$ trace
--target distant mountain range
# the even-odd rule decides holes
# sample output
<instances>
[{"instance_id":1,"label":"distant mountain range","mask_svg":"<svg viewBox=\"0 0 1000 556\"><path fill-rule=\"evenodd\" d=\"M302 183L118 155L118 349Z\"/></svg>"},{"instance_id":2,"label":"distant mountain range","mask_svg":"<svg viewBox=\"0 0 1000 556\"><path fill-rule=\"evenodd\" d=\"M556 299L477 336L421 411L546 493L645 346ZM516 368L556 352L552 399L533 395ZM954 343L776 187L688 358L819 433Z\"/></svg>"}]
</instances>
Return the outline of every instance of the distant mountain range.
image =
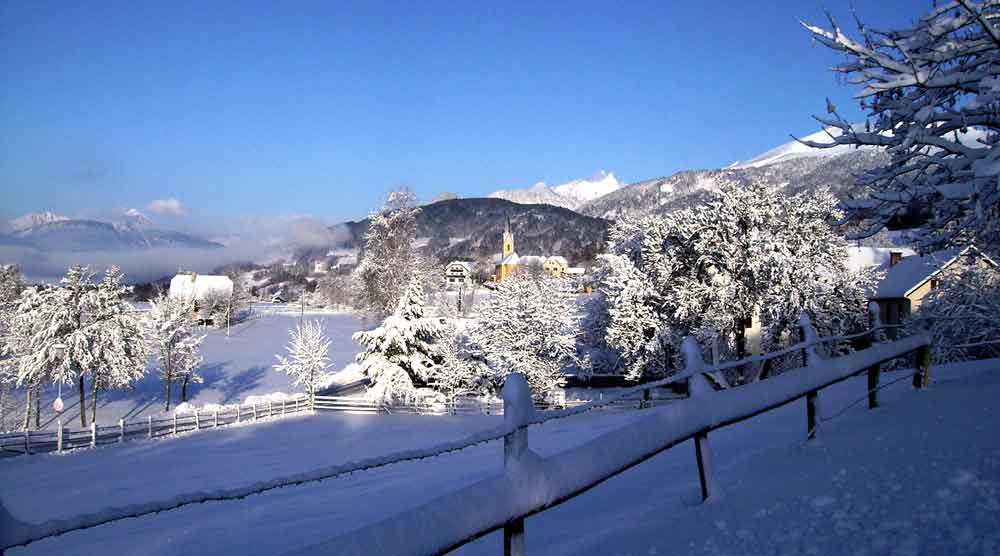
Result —
<instances>
[{"instance_id":1,"label":"distant mountain range","mask_svg":"<svg viewBox=\"0 0 1000 556\"><path fill-rule=\"evenodd\" d=\"M151 222L138 211L128 211L120 221L108 222L85 219L73 219L50 212L32 213L7 221L0 231L0 244L33 248L45 251L68 251L72 252L129 250L162 247L222 248L222 244L179 232L153 228Z\"/></svg>"}]
</instances>

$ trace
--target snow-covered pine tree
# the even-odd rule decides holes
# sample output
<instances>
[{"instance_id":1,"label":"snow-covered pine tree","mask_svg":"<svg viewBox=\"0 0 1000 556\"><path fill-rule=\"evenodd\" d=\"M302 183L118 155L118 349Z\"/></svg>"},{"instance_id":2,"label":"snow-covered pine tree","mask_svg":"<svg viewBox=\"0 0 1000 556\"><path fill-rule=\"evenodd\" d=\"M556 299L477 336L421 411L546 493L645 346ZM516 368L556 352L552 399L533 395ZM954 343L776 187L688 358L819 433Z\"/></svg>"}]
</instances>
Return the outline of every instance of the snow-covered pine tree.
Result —
<instances>
[{"instance_id":1,"label":"snow-covered pine tree","mask_svg":"<svg viewBox=\"0 0 1000 556\"><path fill-rule=\"evenodd\" d=\"M840 131L827 142L803 142L812 147L826 148L838 145L875 146L889 153L889 162L860 177L859 183L869 189L869 197L848 203L851 218L867 224L858 237L874 234L895 219L901 224L916 224L918 245L925 253L953 245L997 246L1000 242L1000 165L996 148L1000 134L1000 5L995 0L961 0L935 3L928 13L905 28L880 30L858 23L860 39L851 38L830 17L830 29L804 24L816 41L845 55L846 60L832 69L846 77L846 82L864 87L855 96L869 115L864 126L848 124L827 100L828 117L815 117L821 124Z\"/></svg>"},{"instance_id":2,"label":"snow-covered pine tree","mask_svg":"<svg viewBox=\"0 0 1000 556\"><path fill-rule=\"evenodd\" d=\"M95 421L99 390L129 387L144 376L149 357L141 320L126 299L127 290L123 283L124 275L116 265L106 270L104 278L90 296L91 303L87 323L84 330L91 346L86 362L91 370L92 382L91 419Z\"/></svg>"},{"instance_id":3,"label":"snow-covered pine tree","mask_svg":"<svg viewBox=\"0 0 1000 556\"><path fill-rule=\"evenodd\" d=\"M360 279L362 301L368 309L382 315L389 314L397 304L401 295L415 272L418 259L411 246L416 236L416 218L420 212L415 194L407 189L399 189L388 194L381 210L370 215L362 261L356 272Z\"/></svg>"},{"instance_id":4,"label":"snow-covered pine tree","mask_svg":"<svg viewBox=\"0 0 1000 556\"><path fill-rule=\"evenodd\" d=\"M364 351L358 354L357 360L371 383L366 395L371 399L388 402L407 401L414 399L418 388L430 384L433 380L436 367L441 363L441 355L435 343L442 334L442 326L436 319L424 317L423 287L419 276L413 276L398 302L396 309L380 326L372 330L355 333L353 339L365 347Z\"/></svg>"},{"instance_id":5,"label":"snow-covered pine tree","mask_svg":"<svg viewBox=\"0 0 1000 556\"><path fill-rule=\"evenodd\" d=\"M156 359L165 388L165 410L169 411L172 398L172 383L190 381L193 377L197 380L196 369L202 360L198 349L205 336L194 334L191 327L193 304L191 300L170 296L166 293L162 293L150 301L150 309L144 322L145 338L151 352Z\"/></svg>"},{"instance_id":6,"label":"snow-covered pine tree","mask_svg":"<svg viewBox=\"0 0 1000 556\"><path fill-rule=\"evenodd\" d=\"M295 385L303 384L312 404L316 390L324 376L326 369L330 367L328 354L330 342L321 323L316 320L307 320L297 324L295 329L290 331L291 339L286 349L288 356L275 355L279 363L274 366L277 371L282 371L293 377Z\"/></svg>"},{"instance_id":7,"label":"snow-covered pine tree","mask_svg":"<svg viewBox=\"0 0 1000 556\"><path fill-rule=\"evenodd\" d=\"M836 199L824 191L788 196L762 185L727 182L703 205L669 214L616 223L609 236L609 254L601 258L603 282L601 288L607 302L606 342L622 355L629 377L670 372L682 336L693 334L703 339L718 335L740 355L744 354L743 330L752 316L763 322L763 348L776 347L795 327L797 314L808 310L819 328L830 333L864 326L866 316L864 288L874 280L871 272L852 273L847 269L848 243L838 236L826 220L836 213Z\"/></svg>"},{"instance_id":8,"label":"snow-covered pine tree","mask_svg":"<svg viewBox=\"0 0 1000 556\"><path fill-rule=\"evenodd\" d=\"M481 350L490 370L489 375L484 378L493 392L499 392L507 375L516 372L522 373L527 379L536 398L542 399L564 383L564 369L575 361L580 318L574 295L567 282L544 274L535 277L522 272L500 283L489 299L481 302L479 322L469 330L469 339Z\"/></svg>"}]
</instances>

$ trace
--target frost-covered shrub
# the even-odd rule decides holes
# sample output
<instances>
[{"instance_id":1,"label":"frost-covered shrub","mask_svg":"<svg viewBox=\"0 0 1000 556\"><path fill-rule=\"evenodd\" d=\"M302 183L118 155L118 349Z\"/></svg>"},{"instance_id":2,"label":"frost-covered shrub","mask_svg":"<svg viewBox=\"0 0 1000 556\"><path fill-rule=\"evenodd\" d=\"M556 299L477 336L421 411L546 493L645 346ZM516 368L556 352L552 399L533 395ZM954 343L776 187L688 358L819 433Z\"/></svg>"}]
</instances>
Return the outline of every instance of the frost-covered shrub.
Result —
<instances>
[{"instance_id":1,"label":"frost-covered shrub","mask_svg":"<svg viewBox=\"0 0 1000 556\"><path fill-rule=\"evenodd\" d=\"M938 274L939 285L923 301L918 310L906 324L910 331L927 330L932 334L935 361L946 362L983 358L1000 357L1000 269L990 266L983 267L975 262L963 261Z\"/></svg>"}]
</instances>

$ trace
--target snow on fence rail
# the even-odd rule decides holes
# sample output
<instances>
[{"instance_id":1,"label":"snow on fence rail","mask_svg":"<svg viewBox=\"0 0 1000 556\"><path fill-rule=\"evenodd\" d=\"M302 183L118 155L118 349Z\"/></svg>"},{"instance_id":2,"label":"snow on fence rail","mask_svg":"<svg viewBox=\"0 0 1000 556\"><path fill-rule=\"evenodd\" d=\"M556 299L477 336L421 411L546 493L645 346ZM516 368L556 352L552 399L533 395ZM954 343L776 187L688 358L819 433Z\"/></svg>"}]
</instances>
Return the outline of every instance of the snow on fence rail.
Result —
<instances>
[{"instance_id":1,"label":"snow on fence rail","mask_svg":"<svg viewBox=\"0 0 1000 556\"><path fill-rule=\"evenodd\" d=\"M714 488L708 433L806 397L808 434L811 438L817 430L815 399L821 389L867 371L870 407L877 406L878 370L882 363L914 352L917 356L913 384L917 389L928 385L931 341L925 333L882 344L839 357L824 359L815 351L817 346L844 338L819 339L805 316L802 325L806 341L797 346L804 351L805 367L743 386L714 391L706 377L725 366L706 367L695 339L686 338L683 348L687 368L680 374L687 379L690 399L664 406L632 424L602 435L582 445L544 459L528 449L527 426L585 410L585 406L547 415L534 415L523 377L511 375L503 393L511 411L505 413L504 472L376 523L294 552L301 556L324 554L357 555L383 553L424 555L446 553L496 530L503 529L505 555L525 555L524 531L526 518L566 501L672 447L694 438L702 497L707 500Z\"/></svg>"},{"instance_id":2,"label":"snow on fence rail","mask_svg":"<svg viewBox=\"0 0 1000 556\"><path fill-rule=\"evenodd\" d=\"M364 554L390 552L405 554L444 553L500 528L505 529L505 549L510 553L523 543L523 519L573 497L687 439L695 437L703 495L707 498L710 479L707 443L707 433L805 397L814 400L818 390L867 370L870 407L875 407L880 364L915 351L918 365L912 381L917 389L928 384L931 340L922 334L879 345L841 357L820 361L816 346L867 337L874 338L880 327L852 336L819 339L805 315L802 320L805 341L781 351L706 369L693 338L685 341L687 368L674 376L627 389L614 396L561 410L539 412L514 408L532 405L523 399L514 399L512 406L505 406L504 423L455 441L358 460L229 489L184 493L170 498L114 508L64 519L31 524L18 521L0 505L0 551L78 530L206 502L236 500L280 488L305 484L399 463L434 457L505 438L505 473L439 498L424 506L308 548L302 554ZM527 426L579 414L621 402L640 392L646 401L651 389L678 382L689 382L689 391L710 389L704 378L720 370L785 355L798 348L807 359L806 367L758 382L666 405L640 421L545 460L527 449ZM388 529L406 534L395 535L396 540L404 539L408 546L383 549ZM809 403L808 420L810 434L816 433L815 403ZM418 522L427 523L432 519L443 525L439 528L407 526ZM455 503L469 519L454 523ZM592 469L580 469L579 461L593 461Z\"/></svg>"},{"instance_id":3,"label":"snow on fence rail","mask_svg":"<svg viewBox=\"0 0 1000 556\"><path fill-rule=\"evenodd\" d=\"M151 416L144 420L134 421L119 420L116 425L100 425L92 422L90 428L73 430L65 427L60 420L55 431L28 431L0 434L0 455L27 455L53 451L57 452L117 443L142 438L154 438L245 422L255 421L259 419L292 414L310 410L309 400L304 397L293 397L278 401L270 401L224 407L210 412L202 410L189 414L155 419Z\"/></svg>"}]
</instances>

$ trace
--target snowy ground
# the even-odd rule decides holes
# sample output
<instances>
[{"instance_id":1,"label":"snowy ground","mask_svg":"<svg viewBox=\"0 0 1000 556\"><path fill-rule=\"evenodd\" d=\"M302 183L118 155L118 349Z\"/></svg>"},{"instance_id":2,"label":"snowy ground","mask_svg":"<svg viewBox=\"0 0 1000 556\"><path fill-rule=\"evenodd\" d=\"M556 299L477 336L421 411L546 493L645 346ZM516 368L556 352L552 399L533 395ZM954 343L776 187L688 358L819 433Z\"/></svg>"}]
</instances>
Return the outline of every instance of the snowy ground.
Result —
<instances>
[{"instance_id":1,"label":"snowy ground","mask_svg":"<svg viewBox=\"0 0 1000 556\"><path fill-rule=\"evenodd\" d=\"M203 363L200 370L205 383L189 386L189 401L199 406L209 403L234 404L250 395L277 392L291 393L302 389L293 386L290 377L273 369L276 354L284 354L290 331L299 320L299 306L267 305L261 318L232 327L228 337L225 330L207 328L198 332L207 336L202 345ZM131 390L108 391L99 393L98 423L112 424L123 418L131 421L162 413L165 396L163 381L151 366L151 372ZM352 361L361 348L351 340L351 334L363 328L363 323L352 314L307 310L304 318L321 320L331 340L330 355L331 371L340 370ZM70 427L79 427L78 398L74 386L63 386L62 395L65 405L61 419ZM49 386L43 392L42 428L55 428L56 416L52 409L52 402L58 396L56 388ZM174 404L180 403L180 385L174 385ZM90 391L88 384L87 398L89 422Z\"/></svg>"},{"instance_id":2,"label":"snowy ground","mask_svg":"<svg viewBox=\"0 0 1000 556\"><path fill-rule=\"evenodd\" d=\"M870 412L862 401L822 426L817 440L805 443L805 404L801 401L711 435L722 496L707 504L699 503L696 465L691 443L680 445L562 505L527 520L527 543L531 554L858 554L995 554L1000 552L1000 435L996 434L994 410L1000 391L1000 360L933 370L933 387L918 393L904 380L882 391L883 407ZM0 500L15 517L27 521L57 518L184 492L248 484L261 479L457 438L498 423L498 417L361 416L322 414L70 453L0 460ZM203 504L81 531L12 551L8 554L71 554L283 553L365 525L502 470L502 447L495 442L453 454L249 497L241 501ZM638 418L643 412L598 412L531 428L531 448L543 455L559 452ZM844 382L820 393L821 414L830 417L864 395L864 378ZM502 539L495 533L459 550L458 554L500 554ZM902 376L889 372L886 381Z\"/></svg>"}]
</instances>

